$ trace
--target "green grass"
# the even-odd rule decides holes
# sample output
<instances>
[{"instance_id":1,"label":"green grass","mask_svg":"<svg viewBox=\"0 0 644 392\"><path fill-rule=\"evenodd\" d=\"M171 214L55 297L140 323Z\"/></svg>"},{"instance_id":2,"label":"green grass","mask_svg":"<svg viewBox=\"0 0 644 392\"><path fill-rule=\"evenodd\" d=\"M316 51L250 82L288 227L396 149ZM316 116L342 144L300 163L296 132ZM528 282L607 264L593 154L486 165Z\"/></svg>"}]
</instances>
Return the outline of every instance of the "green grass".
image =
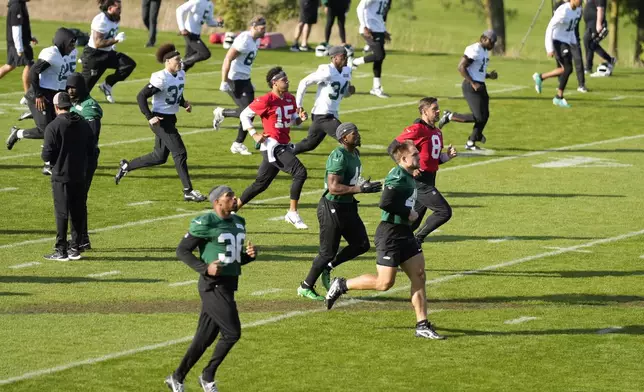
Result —
<instances>
[{"instance_id":1,"label":"green grass","mask_svg":"<svg viewBox=\"0 0 644 392\"><path fill-rule=\"evenodd\" d=\"M613 78L588 79L589 95L575 94L576 81L570 82L569 111L551 105L556 83L547 80L542 97L533 92L530 74L550 69L551 61L492 59L492 66L501 78L489 83L492 115L486 133L491 156L462 155L440 169L437 185L454 208L454 216L425 246L430 317L448 341L422 341L413 337L414 316L408 301L408 281L402 274L390 293L349 293L362 301L325 312L318 304L295 297L295 288L305 276L319 244L315 210L322 189L325 158L335 144L328 139L314 152L301 157L309 172L301 203L301 214L311 229L302 232L273 219L286 211L290 178L282 174L258 200L272 199L241 210L248 223L249 238L260 247L260 260L245 267L237 297L244 329L242 338L216 374L222 391L373 391L377 390L502 391L641 391L642 335L644 331L642 270L644 134L642 130L644 99L639 83L644 72L618 68ZM163 390L162 379L177 366L195 329L199 307L195 284L171 287L172 283L197 279L193 271L175 259L174 250L192 218L207 206L181 202L181 186L172 164L130 173L117 188L112 181L118 159L139 156L152 150L152 135L135 102L135 95L159 65L154 63L141 31L127 30L128 40L118 48L132 55L139 65L128 82L115 86L116 105L106 104L98 89L93 92L104 108L101 157L89 200L93 250L78 262L54 262L41 259L53 246L54 222L49 180L40 174L39 141L20 141L12 151L0 151L1 189L15 186L17 190L0 192L3 209L0 231L0 380L175 340L181 342L41 375L0 386L2 390L107 391ZM443 109L466 111L456 67L460 54L390 52L384 65L383 84L392 97L386 101L366 94L371 85L370 69L362 68L354 75L359 94L342 102L342 120L358 123L366 146L362 151L365 175L381 179L393 165L382 148L417 116L413 102L426 95L438 96ZM189 165L195 187L204 191L226 182L239 193L252 182L261 156L234 157L227 150L236 132L234 122L226 120L222 132L209 131L213 106L232 105L228 96L218 91L222 48L213 48L213 57L189 72L185 96L195 105L193 114L180 113L178 125L189 153ZM262 80L269 65L283 65L294 84L323 61L311 55L274 51L260 52L252 78L260 93L267 90ZM18 73L3 78L0 88L0 128L9 129L19 114ZM336 274L348 277L375 271L375 250L338 268ZM378 195L362 195L360 212L372 237L379 220ZM471 127L450 123L444 130L445 141L461 150ZM542 168L533 166L571 157L598 158L588 167ZM52 35L59 23L34 23L42 42ZM187 379L187 391L197 391L201 361ZM480 29L475 25L458 41L458 48L467 46ZM163 33L158 41L179 40L176 35ZM95 278L87 275L111 271L121 274ZM522 317L537 318L520 324L504 323ZM304 128L293 130L294 141L304 137ZM8 267L30 262L42 264L19 269ZM596 333L614 326L623 327L609 334ZM314 94L306 96L306 106L311 107ZM267 289L280 289L263 295L252 294ZM127 206L141 201L153 201L148 205Z\"/></svg>"}]
</instances>

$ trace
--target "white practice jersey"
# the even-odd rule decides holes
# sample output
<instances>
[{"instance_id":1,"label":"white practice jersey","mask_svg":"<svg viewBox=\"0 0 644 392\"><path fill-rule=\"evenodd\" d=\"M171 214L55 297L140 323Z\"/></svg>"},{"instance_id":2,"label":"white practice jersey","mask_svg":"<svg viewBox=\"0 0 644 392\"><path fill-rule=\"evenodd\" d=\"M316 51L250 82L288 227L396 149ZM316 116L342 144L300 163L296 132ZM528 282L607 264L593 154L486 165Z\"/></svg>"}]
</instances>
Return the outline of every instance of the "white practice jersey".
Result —
<instances>
[{"instance_id":1,"label":"white practice jersey","mask_svg":"<svg viewBox=\"0 0 644 392\"><path fill-rule=\"evenodd\" d=\"M251 76L251 68L255 58L256 58L260 42L260 39L254 39L249 31L244 31L237 36L233 41L232 48L235 48L240 54L231 62L231 66L227 77L232 80L248 80Z\"/></svg>"},{"instance_id":2,"label":"white practice jersey","mask_svg":"<svg viewBox=\"0 0 644 392\"><path fill-rule=\"evenodd\" d=\"M313 84L318 84L316 98L313 108L310 113L319 115L332 114L337 118L338 116L339 105L343 97L347 95L351 79L351 68L346 66L339 72L332 63L320 65L316 71L306 77L299 83L296 95L296 103L297 107L302 107L304 95L307 87Z\"/></svg>"},{"instance_id":3,"label":"white practice jersey","mask_svg":"<svg viewBox=\"0 0 644 392\"><path fill-rule=\"evenodd\" d=\"M577 40L575 34L575 29L581 18L582 12L582 7L578 7L574 10L572 10L570 3L566 2L557 8L547 27L545 37L545 45L547 53L554 52L554 40L569 44L577 44Z\"/></svg>"},{"instance_id":4,"label":"white practice jersey","mask_svg":"<svg viewBox=\"0 0 644 392\"><path fill-rule=\"evenodd\" d=\"M44 49L39 54L38 58L50 64L50 66L41 73L39 77L39 83L40 87L55 91L65 90L67 78L71 73L75 72L77 55L77 51L75 48L68 56L62 56L60 52L56 46L52 46Z\"/></svg>"},{"instance_id":5,"label":"white practice jersey","mask_svg":"<svg viewBox=\"0 0 644 392\"><path fill-rule=\"evenodd\" d=\"M176 15L178 27L180 31L184 29L193 34L201 35L202 25L205 23L210 26L214 26L218 25L213 15L214 10L214 6L211 0L190 0L176 8Z\"/></svg>"},{"instance_id":6,"label":"white practice jersey","mask_svg":"<svg viewBox=\"0 0 644 392\"><path fill-rule=\"evenodd\" d=\"M91 25L91 30L98 32L102 34L104 39L111 39L115 38L118 33L119 27L119 23L113 21L109 19L106 13L100 13L93 18ZM114 49L114 45L106 47L101 48L97 48L93 38L93 35L90 31L90 37L88 45L89 47L103 51L110 51Z\"/></svg>"},{"instance_id":7,"label":"white practice jersey","mask_svg":"<svg viewBox=\"0 0 644 392\"><path fill-rule=\"evenodd\" d=\"M357 7L357 14L359 22L359 33L363 33L365 27L374 32L378 32L382 33L386 31L384 15L389 4L389 0L361 0Z\"/></svg>"},{"instance_id":8,"label":"white practice jersey","mask_svg":"<svg viewBox=\"0 0 644 392\"><path fill-rule=\"evenodd\" d=\"M165 69L154 73L151 76L149 84L161 90L152 96L152 112L167 114L176 114L179 109L179 103L183 94L185 83L186 73L182 70L175 75L174 75Z\"/></svg>"},{"instance_id":9,"label":"white practice jersey","mask_svg":"<svg viewBox=\"0 0 644 392\"><path fill-rule=\"evenodd\" d=\"M472 64L466 69L472 79L477 82L481 83L485 83L485 78L487 71L487 67L489 63L489 54L488 50L483 47L480 42L468 46L465 50L464 55L469 59L473 60Z\"/></svg>"}]
</instances>

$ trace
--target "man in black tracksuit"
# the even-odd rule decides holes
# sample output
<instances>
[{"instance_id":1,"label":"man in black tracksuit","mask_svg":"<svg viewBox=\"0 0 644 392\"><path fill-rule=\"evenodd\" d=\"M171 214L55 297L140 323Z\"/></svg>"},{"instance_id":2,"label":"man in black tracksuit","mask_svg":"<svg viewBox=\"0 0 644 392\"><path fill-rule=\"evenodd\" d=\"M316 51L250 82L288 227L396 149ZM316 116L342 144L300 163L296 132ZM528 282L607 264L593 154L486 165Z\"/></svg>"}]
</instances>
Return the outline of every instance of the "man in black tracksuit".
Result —
<instances>
[{"instance_id":1,"label":"man in black tracksuit","mask_svg":"<svg viewBox=\"0 0 644 392\"><path fill-rule=\"evenodd\" d=\"M63 91L54 96L53 101L57 117L46 126L43 149L41 156L44 162L51 162L52 168L51 179L57 230L55 249L54 253L45 256L46 259L64 261L69 259L76 260L80 259L79 246L84 223L86 184L86 174L88 162L94 159L96 142L88 124L79 114L68 112L72 105L69 95ZM67 225L71 217L71 240L69 250L67 239Z\"/></svg>"}]
</instances>

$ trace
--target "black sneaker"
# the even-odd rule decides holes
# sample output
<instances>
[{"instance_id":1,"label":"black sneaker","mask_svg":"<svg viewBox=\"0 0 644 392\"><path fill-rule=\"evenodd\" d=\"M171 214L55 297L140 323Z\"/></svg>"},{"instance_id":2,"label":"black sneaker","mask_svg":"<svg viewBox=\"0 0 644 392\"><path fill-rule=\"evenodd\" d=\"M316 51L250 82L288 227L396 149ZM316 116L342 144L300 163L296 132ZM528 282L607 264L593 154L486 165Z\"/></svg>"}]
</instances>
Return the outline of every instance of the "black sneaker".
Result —
<instances>
[{"instance_id":1,"label":"black sneaker","mask_svg":"<svg viewBox=\"0 0 644 392\"><path fill-rule=\"evenodd\" d=\"M44 175L51 176L52 174L52 168L51 164L47 163L45 163L42 169L42 174Z\"/></svg>"},{"instance_id":2,"label":"black sneaker","mask_svg":"<svg viewBox=\"0 0 644 392\"><path fill-rule=\"evenodd\" d=\"M10 132L9 136L6 141L6 145L8 150L11 150L15 144L17 142L20 140L17 135L19 128L12 126Z\"/></svg>"},{"instance_id":3,"label":"black sneaker","mask_svg":"<svg viewBox=\"0 0 644 392\"><path fill-rule=\"evenodd\" d=\"M45 255L44 258L48 260L63 261L68 261L69 259L67 251L60 249L56 249L53 254Z\"/></svg>"},{"instance_id":4,"label":"black sneaker","mask_svg":"<svg viewBox=\"0 0 644 392\"><path fill-rule=\"evenodd\" d=\"M206 200L206 197L197 190L192 190L184 193L184 201L187 201L202 202Z\"/></svg>"},{"instance_id":5,"label":"black sneaker","mask_svg":"<svg viewBox=\"0 0 644 392\"><path fill-rule=\"evenodd\" d=\"M79 248L73 248L75 247L68 249L68 258L71 260L77 260L81 259L81 254Z\"/></svg>"},{"instance_id":6,"label":"black sneaker","mask_svg":"<svg viewBox=\"0 0 644 392\"><path fill-rule=\"evenodd\" d=\"M22 121L27 119L31 119L33 118L33 114L29 111L25 111L27 112L22 113L19 117L18 121Z\"/></svg>"},{"instance_id":7,"label":"black sneaker","mask_svg":"<svg viewBox=\"0 0 644 392\"><path fill-rule=\"evenodd\" d=\"M435 331L431 323L428 322L416 327L415 336L428 339L443 340L447 338L439 334Z\"/></svg>"},{"instance_id":8,"label":"black sneaker","mask_svg":"<svg viewBox=\"0 0 644 392\"><path fill-rule=\"evenodd\" d=\"M81 253L85 251L90 250L92 249L91 244L89 238L85 239L83 239L78 247L78 249Z\"/></svg>"},{"instance_id":9,"label":"black sneaker","mask_svg":"<svg viewBox=\"0 0 644 392\"><path fill-rule=\"evenodd\" d=\"M447 110L445 110L439 121L438 128L442 130L443 126L450 122L450 117L452 113L451 111Z\"/></svg>"},{"instance_id":10,"label":"black sneaker","mask_svg":"<svg viewBox=\"0 0 644 392\"><path fill-rule=\"evenodd\" d=\"M299 46L298 49L299 51L304 52L308 52L313 50L314 49L307 45L305 46Z\"/></svg>"},{"instance_id":11,"label":"black sneaker","mask_svg":"<svg viewBox=\"0 0 644 392\"><path fill-rule=\"evenodd\" d=\"M118 185L123 177L127 174L129 165L129 163L126 159L122 159L119 164L119 168L116 175L115 176L115 181L116 185Z\"/></svg>"},{"instance_id":12,"label":"black sneaker","mask_svg":"<svg viewBox=\"0 0 644 392\"><path fill-rule=\"evenodd\" d=\"M293 52L298 52L300 51L299 46L297 43L295 43L290 47L290 51Z\"/></svg>"},{"instance_id":13,"label":"black sneaker","mask_svg":"<svg viewBox=\"0 0 644 392\"><path fill-rule=\"evenodd\" d=\"M339 297L347 291L346 284L346 279L339 277L338 278L334 278L326 295L325 300L326 306L328 310L330 310Z\"/></svg>"}]
</instances>

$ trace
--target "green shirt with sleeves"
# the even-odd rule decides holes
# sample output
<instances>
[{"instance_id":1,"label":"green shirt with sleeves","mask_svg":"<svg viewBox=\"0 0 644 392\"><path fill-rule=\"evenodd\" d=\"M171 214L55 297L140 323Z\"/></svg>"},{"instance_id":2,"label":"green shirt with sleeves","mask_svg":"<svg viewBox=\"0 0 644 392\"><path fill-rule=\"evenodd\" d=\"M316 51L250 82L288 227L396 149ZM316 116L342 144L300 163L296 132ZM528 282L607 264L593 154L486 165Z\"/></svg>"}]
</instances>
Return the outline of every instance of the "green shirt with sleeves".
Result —
<instances>
[{"instance_id":1,"label":"green shirt with sleeves","mask_svg":"<svg viewBox=\"0 0 644 392\"><path fill-rule=\"evenodd\" d=\"M337 146L330 154L326 163L326 168L324 181L325 185L325 189L328 189L328 175L333 174L342 177L341 184L348 186L352 186L356 185L361 174L361 163L358 150L351 152L341 146ZM334 195L329 192L327 192L325 197L329 200L339 203L351 203L355 200L353 194L345 195Z\"/></svg>"},{"instance_id":2,"label":"green shirt with sleeves","mask_svg":"<svg viewBox=\"0 0 644 392\"><path fill-rule=\"evenodd\" d=\"M390 190L393 189L397 193L396 202L399 203L404 204L404 207L413 209L417 196L417 192L413 176L400 166L396 166L389 172L385 179L384 187ZM412 225L407 216L396 215L381 209L381 221L397 224Z\"/></svg>"},{"instance_id":3,"label":"green shirt with sleeves","mask_svg":"<svg viewBox=\"0 0 644 392\"><path fill-rule=\"evenodd\" d=\"M82 117L87 121L94 120L100 120L103 115L103 111L98 102L88 95L86 99L81 102L77 103L71 107L70 111L78 114Z\"/></svg>"}]
</instances>

